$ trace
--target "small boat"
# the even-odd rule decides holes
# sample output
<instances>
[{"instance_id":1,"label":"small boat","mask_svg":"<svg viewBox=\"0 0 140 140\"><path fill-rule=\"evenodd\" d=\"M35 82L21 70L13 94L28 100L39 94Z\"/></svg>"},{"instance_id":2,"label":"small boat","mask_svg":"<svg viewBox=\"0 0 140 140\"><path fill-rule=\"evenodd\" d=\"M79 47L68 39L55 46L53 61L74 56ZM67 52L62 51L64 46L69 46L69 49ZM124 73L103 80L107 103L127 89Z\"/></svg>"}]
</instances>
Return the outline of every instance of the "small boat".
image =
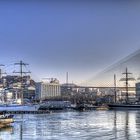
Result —
<instances>
[{"instance_id":1,"label":"small boat","mask_svg":"<svg viewBox=\"0 0 140 140\"><path fill-rule=\"evenodd\" d=\"M108 106L104 105L100 105L102 106L99 106L95 109L99 111L100 110L104 111L109 110Z\"/></svg>"},{"instance_id":2,"label":"small boat","mask_svg":"<svg viewBox=\"0 0 140 140\"><path fill-rule=\"evenodd\" d=\"M0 118L0 124L5 125L9 124L14 122L13 118L11 118L10 116L6 118Z\"/></svg>"},{"instance_id":3,"label":"small boat","mask_svg":"<svg viewBox=\"0 0 140 140\"><path fill-rule=\"evenodd\" d=\"M14 115L7 115L3 113L1 113L0 116L0 128L5 127L9 125L14 122L14 118L13 120Z\"/></svg>"}]
</instances>

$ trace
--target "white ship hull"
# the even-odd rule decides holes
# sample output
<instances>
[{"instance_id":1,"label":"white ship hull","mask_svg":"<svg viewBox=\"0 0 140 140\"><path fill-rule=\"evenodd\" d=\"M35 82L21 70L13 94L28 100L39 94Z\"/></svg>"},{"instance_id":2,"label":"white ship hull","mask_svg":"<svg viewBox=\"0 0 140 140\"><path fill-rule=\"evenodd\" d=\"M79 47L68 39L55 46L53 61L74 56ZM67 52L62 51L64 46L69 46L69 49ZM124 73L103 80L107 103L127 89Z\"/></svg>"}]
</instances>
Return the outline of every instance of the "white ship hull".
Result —
<instances>
[{"instance_id":1,"label":"white ship hull","mask_svg":"<svg viewBox=\"0 0 140 140\"><path fill-rule=\"evenodd\" d=\"M39 109L40 105L4 105L0 106L0 111L37 111Z\"/></svg>"}]
</instances>

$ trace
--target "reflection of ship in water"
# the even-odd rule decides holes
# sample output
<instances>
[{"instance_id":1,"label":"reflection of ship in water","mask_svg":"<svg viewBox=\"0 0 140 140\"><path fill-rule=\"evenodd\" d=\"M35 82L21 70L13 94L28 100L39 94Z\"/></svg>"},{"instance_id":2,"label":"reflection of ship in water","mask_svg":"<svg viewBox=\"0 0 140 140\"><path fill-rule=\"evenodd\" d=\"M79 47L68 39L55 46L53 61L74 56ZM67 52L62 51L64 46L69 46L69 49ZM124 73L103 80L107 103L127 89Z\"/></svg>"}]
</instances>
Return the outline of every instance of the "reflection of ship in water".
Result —
<instances>
[{"instance_id":1,"label":"reflection of ship in water","mask_svg":"<svg viewBox=\"0 0 140 140\"><path fill-rule=\"evenodd\" d=\"M12 133L13 131L13 126L9 125L10 126L7 126L0 128L0 132L7 132Z\"/></svg>"},{"instance_id":2,"label":"reflection of ship in water","mask_svg":"<svg viewBox=\"0 0 140 140\"><path fill-rule=\"evenodd\" d=\"M120 112L116 111L114 111L114 120L113 118L114 122L114 132L113 130L115 138L115 139L119 139L120 138L120 134L121 132L121 137L123 140L123 137L128 140L129 139L129 135L131 134L128 134L132 132L130 132L131 130L132 129L128 129L132 127L130 126L135 124L131 124L130 120L133 119L135 119L135 117L130 119L129 112L127 109L125 112L124 111L122 115ZM119 128L122 130L118 131L118 129Z\"/></svg>"},{"instance_id":3,"label":"reflection of ship in water","mask_svg":"<svg viewBox=\"0 0 140 140\"><path fill-rule=\"evenodd\" d=\"M112 122L113 124L113 131L115 138L115 139L119 139L126 140L136 139L136 140L140 138L140 129L139 125L140 121L140 116L139 118L140 112L138 111L124 110L122 111L114 110L112 114L113 114Z\"/></svg>"},{"instance_id":4,"label":"reflection of ship in water","mask_svg":"<svg viewBox=\"0 0 140 140\"><path fill-rule=\"evenodd\" d=\"M122 102L117 102L116 97L117 99L116 90L116 84L114 84L115 94L115 99L114 103L111 103L107 105L112 109L140 109L140 104L136 103L131 103L129 99L129 90L128 92L129 87L129 83L127 82L132 81L136 80L135 79L129 75L133 74L131 73L129 73L127 67L126 70L124 73L121 74L125 75L125 77L120 79L120 81L124 81L125 83L125 91L126 89L125 100ZM114 77L114 81L116 80ZM115 83L117 82L113 82Z\"/></svg>"}]
</instances>

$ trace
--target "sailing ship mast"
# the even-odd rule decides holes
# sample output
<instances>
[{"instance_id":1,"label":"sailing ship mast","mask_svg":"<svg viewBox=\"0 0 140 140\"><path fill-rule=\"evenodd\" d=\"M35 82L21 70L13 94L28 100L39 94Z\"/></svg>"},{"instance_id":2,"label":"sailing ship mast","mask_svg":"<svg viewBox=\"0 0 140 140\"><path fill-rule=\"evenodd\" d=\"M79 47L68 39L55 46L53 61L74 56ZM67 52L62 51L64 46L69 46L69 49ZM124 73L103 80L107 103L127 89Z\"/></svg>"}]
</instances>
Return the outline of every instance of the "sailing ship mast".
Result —
<instances>
[{"instance_id":1,"label":"sailing ship mast","mask_svg":"<svg viewBox=\"0 0 140 140\"><path fill-rule=\"evenodd\" d=\"M32 73L29 71L23 71L23 66L30 65L26 63L25 63L22 61L18 62L20 63L16 63L13 65L19 65L20 69L19 71L14 71L14 73L16 73L20 74L21 80L21 95L20 93L21 99L21 104L23 104L23 74Z\"/></svg>"},{"instance_id":2,"label":"sailing ship mast","mask_svg":"<svg viewBox=\"0 0 140 140\"><path fill-rule=\"evenodd\" d=\"M129 100L128 89L129 83L127 82L131 81L135 81L135 79L134 78L129 76L130 75L132 75L132 73L129 73L127 67L126 68L126 69L124 73L121 74L125 75L125 78L121 78L120 81L125 81L126 95L126 102L127 104Z\"/></svg>"},{"instance_id":3,"label":"sailing ship mast","mask_svg":"<svg viewBox=\"0 0 140 140\"><path fill-rule=\"evenodd\" d=\"M117 97L116 92L116 74L114 74L114 88L115 98L114 102L116 103L116 95Z\"/></svg>"}]
</instances>

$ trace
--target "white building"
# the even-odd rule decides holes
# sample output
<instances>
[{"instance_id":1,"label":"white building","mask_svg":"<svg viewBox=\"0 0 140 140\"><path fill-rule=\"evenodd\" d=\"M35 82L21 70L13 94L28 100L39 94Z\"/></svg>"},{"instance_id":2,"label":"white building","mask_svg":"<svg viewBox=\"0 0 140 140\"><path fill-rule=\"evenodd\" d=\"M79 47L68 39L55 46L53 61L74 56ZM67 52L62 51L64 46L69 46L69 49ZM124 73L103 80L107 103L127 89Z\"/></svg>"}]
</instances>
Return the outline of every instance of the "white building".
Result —
<instances>
[{"instance_id":1,"label":"white building","mask_svg":"<svg viewBox=\"0 0 140 140\"><path fill-rule=\"evenodd\" d=\"M51 79L51 81L49 82L37 82L36 85L36 89L35 93L36 95L36 99L42 100L50 98L59 97L61 96L60 87L59 81L56 79Z\"/></svg>"}]
</instances>

